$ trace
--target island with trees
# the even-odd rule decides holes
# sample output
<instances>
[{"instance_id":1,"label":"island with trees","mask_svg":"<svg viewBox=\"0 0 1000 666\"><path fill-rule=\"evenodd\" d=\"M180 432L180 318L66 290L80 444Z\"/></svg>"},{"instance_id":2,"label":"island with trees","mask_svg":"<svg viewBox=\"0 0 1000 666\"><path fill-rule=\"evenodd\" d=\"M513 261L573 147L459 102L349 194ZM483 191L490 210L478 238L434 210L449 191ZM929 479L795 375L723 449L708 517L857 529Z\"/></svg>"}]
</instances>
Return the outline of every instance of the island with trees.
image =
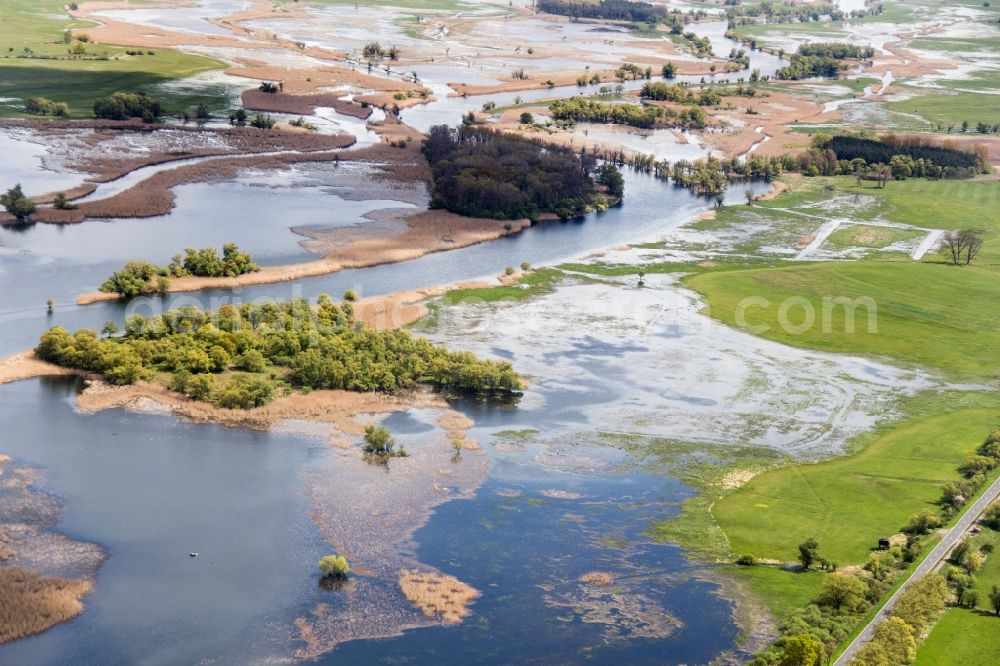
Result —
<instances>
[{"instance_id":1,"label":"island with trees","mask_svg":"<svg viewBox=\"0 0 1000 666\"><path fill-rule=\"evenodd\" d=\"M454 129L443 125L432 127L423 145L423 152L431 167L433 184L431 206L472 217L507 220L526 219L537 221L546 213L565 219L579 216L588 211L614 204L596 187L593 177L596 159L565 148L551 146L540 141L466 124Z\"/></svg>"},{"instance_id":2,"label":"island with trees","mask_svg":"<svg viewBox=\"0 0 1000 666\"><path fill-rule=\"evenodd\" d=\"M241 252L235 243L224 244L221 256L214 248L186 248L183 256L179 254L174 256L167 266L158 266L142 260L128 261L123 268L115 272L101 284L99 290L104 293L116 293L127 299L137 295L157 292L164 293L170 289L170 277L181 277L189 275L200 277L234 277L259 270L249 253Z\"/></svg>"},{"instance_id":3,"label":"island with trees","mask_svg":"<svg viewBox=\"0 0 1000 666\"><path fill-rule=\"evenodd\" d=\"M351 299L336 303L324 294L315 305L302 300L224 306L213 312L188 306L153 317L130 314L120 337L115 326L105 327L105 338L89 328L72 333L55 326L43 334L35 352L40 359L62 366L98 375L112 384L123 385L143 381L156 382L190 398L229 409L250 409L268 404L277 393L295 390L338 389L360 392L398 392L425 385L444 392L475 396L511 396L520 393L522 383L509 363L483 360L468 352L452 352L402 330L375 330L354 319ZM393 449L379 440L378 454L390 453Z\"/></svg>"}]
</instances>

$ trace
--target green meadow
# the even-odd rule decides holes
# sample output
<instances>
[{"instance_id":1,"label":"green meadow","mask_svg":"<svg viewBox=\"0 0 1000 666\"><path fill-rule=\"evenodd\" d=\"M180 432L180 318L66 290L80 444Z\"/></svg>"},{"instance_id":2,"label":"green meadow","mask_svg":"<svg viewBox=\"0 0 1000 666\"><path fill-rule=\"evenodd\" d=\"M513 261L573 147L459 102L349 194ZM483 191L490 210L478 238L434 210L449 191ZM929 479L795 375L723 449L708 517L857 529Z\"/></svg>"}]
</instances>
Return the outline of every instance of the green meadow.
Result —
<instances>
[{"instance_id":1,"label":"green meadow","mask_svg":"<svg viewBox=\"0 0 1000 666\"><path fill-rule=\"evenodd\" d=\"M154 49L152 56L144 49L141 55L127 55L128 48L89 42L83 45L87 53L77 58L70 58L63 36L67 28L86 28L87 24L73 20L62 11L63 3L50 0L9 0L0 4L0 97L21 98L39 96L68 103L72 116L91 116L94 99L119 91L146 90L157 84L222 68L221 62L168 49ZM222 100L210 91L197 94L158 94L169 113L203 103L218 105ZM0 106L0 116L24 116L23 110L10 106Z\"/></svg>"}]
</instances>

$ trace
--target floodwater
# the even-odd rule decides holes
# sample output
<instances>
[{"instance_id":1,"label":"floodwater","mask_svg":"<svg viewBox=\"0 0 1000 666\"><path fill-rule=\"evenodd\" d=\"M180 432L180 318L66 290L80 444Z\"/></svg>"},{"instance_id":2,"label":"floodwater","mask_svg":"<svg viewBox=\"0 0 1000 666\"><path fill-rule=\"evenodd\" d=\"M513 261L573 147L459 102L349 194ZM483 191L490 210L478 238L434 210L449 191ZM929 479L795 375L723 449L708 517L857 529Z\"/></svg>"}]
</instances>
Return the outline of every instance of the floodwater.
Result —
<instances>
[{"instance_id":1,"label":"floodwater","mask_svg":"<svg viewBox=\"0 0 1000 666\"><path fill-rule=\"evenodd\" d=\"M452 405L475 422L469 435L481 443L488 470L485 481L458 500L442 502L406 543L385 545L395 558L455 576L482 592L467 620L455 627L424 626L384 640L353 640L320 657L323 663L422 663L460 660L475 663L707 663L734 647L738 633L730 604L675 547L650 544L643 533L650 522L674 512L690 491L677 481L642 470L630 456L597 437L598 430L719 442L754 442L809 455L837 450L846 436L870 426L899 390L911 390L927 380L883 365L797 351L710 324L691 295L665 279L651 279L648 290L629 284L568 285L538 300L508 307L465 305L448 311L432 339L514 362L533 382L517 408L457 401ZM68 658L95 663L258 663L285 659L298 647L292 622L324 603L364 627L392 608L352 608L350 592L317 588L314 563L332 548L310 516L316 493L307 492L305 478L318 476L329 489L349 494L357 478L322 438L288 429L264 432L186 423L167 415L116 410L82 415L71 404L80 383L71 379L38 379L0 387L0 420L6 433L0 451L44 470L38 483L64 501L59 529L69 536L98 543L108 554L84 614L39 636L0 647L3 663L57 664ZM236 181L176 187L178 207L171 215L147 220L90 221L71 227L34 226L0 231L0 357L26 349L48 325L99 327L136 309L340 293L351 288L366 296L499 274L507 265L556 263L615 245L660 237L708 207L707 201L648 175L627 172L624 204L574 221L545 223L501 240L413 260L276 285L78 307L70 304L79 292L91 289L126 257L163 261L184 247L235 241L265 263L283 263L304 256L291 226L362 224L370 210L413 205L412 195L367 199L336 180L332 165L300 165L280 173L243 173ZM503 104L577 93L576 87L464 99L455 96L403 112L404 120L420 129L457 120L488 99ZM415 412L390 415L386 422L413 447L423 447L437 431ZM243 3L209 1L174 16L176 29L212 31L203 14ZM441 62L419 73L437 91L455 73ZM365 482L391 490L394 472L364 468ZM597 570L612 574L614 589L582 583L579 576ZM702 24L723 56L730 51L719 24ZM26 183L41 164L27 153L16 160ZM496 432L531 427L538 432L514 440ZM753 64L768 74L777 64L755 52ZM394 589L389 572L362 583ZM172 10L150 9L157 23ZM735 187L726 200L741 200L743 187ZM58 304L51 314L43 304L51 296ZM364 531L359 517L348 529Z\"/></svg>"},{"instance_id":2,"label":"floodwater","mask_svg":"<svg viewBox=\"0 0 1000 666\"><path fill-rule=\"evenodd\" d=\"M95 13L99 16L143 26L218 36L232 36L232 32L228 29L210 22L206 19L221 18L233 13L244 10L251 4L245 0L197 0L193 6L187 6L164 8L138 8L102 10Z\"/></svg>"},{"instance_id":3,"label":"floodwater","mask_svg":"<svg viewBox=\"0 0 1000 666\"><path fill-rule=\"evenodd\" d=\"M14 130L0 131L0 153L3 157L0 161L0 182L4 183L4 188L20 183L25 194L29 196L34 196L71 188L81 182L86 175L70 171L55 170L45 165L45 159L52 154L53 149L28 139L29 133Z\"/></svg>"}]
</instances>

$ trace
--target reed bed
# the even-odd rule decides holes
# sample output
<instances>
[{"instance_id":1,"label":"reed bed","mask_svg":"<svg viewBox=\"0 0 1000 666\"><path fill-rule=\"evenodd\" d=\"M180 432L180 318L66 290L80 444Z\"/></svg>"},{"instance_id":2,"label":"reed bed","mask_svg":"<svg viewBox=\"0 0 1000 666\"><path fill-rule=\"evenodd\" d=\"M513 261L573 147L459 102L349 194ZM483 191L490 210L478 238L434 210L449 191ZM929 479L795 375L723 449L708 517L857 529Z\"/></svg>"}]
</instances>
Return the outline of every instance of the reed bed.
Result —
<instances>
[{"instance_id":1,"label":"reed bed","mask_svg":"<svg viewBox=\"0 0 1000 666\"><path fill-rule=\"evenodd\" d=\"M455 577L434 572L422 572L414 569L400 571L399 585L406 599L418 608L428 617L438 616L447 624L457 623L472 613L467 606L480 596L479 592L467 584L460 581Z\"/></svg>"},{"instance_id":2,"label":"reed bed","mask_svg":"<svg viewBox=\"0 0 1000 666\"><path fill-rule=\"evenodd\" d=\"M333 107L338 113L362 119L368 118L372 113L371 107L362 105L351 101L340 99L341 95L333 93L318 93L302 95L295 95L282 92L276 93L270 93L253 89L242 92L242 98L244 107L249 110L302 115L313 115L317 107Z\"/></svg>"},{"instance_id":3,"label":"reed bed","mask_svg":"<svg viewBox=\"0 0 1000 666\"><path fill-rule=\"evenodd\" d=\"M14 566L1 566L0 571L0 644L39 633L55 625L72 619L85 609L81 599L93 589L92 582L85 580L71 580L48 577Z\"/></svg>"}]
</instances>

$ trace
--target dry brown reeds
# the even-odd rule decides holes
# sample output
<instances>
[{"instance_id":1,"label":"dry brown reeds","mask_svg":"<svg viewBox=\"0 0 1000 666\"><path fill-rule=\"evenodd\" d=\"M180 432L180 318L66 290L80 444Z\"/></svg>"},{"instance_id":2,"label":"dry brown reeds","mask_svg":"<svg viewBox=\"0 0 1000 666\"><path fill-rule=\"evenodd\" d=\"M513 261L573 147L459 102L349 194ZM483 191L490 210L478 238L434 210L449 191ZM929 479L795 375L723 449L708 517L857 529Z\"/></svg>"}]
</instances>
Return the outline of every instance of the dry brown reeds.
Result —
<instances>
[{"instance_id":1,"label":"dry brown reeds","mask_svg":"<svg viewBox=\"0 0 1000 666\"><path fill-rule=\"evenodd\" d=\"M421 572L417 570L401 570L399 577L399 585L407 600L418 608L428 617L438 616L446 623L451 624L459 622L472 612L466 607L480 596L479 592L467 584L460 581L455 577L434 572Z\"/></svg>"},{"instance_id":2,"label":"dry brown reeds","mask_svg":"<svg viewBox=\"0 0 1000 666\"><path fill-rule=\"evenodd\" d=\"M305 115L313 115L317 107L333 107L338 113L362 119L368 118L372 113L372 108L347 100L339 99L342 95L334 93L318 93L302 95L295 95L282 92L270 93L255 89L242 92L242 98L244 107L249 110L278 113Z\"/></svg>"},{"instance_id":3,"label":"dry brown reeds","mask_svg":"<svg viewBox=\"0 0 1000 666\"><path fill-rule=\"evenodd\" d=\"M582 582L602 586L609 586L613 584L613 576L607 572L593 571L580 576L579 580Z\"/></svg>"},{"instance_id":4,"label":"dry brown reeds","mask_svg":"<svg viewBox=\"0 0 1000 666\"><path fill-rule=\"evenodd\" d=\"M48 577L14 566L2 566L0 570L0 644L39 633L57 624L71 619L83 611L82 597L92 591L94 585L88 580L71 580Z\"/></svg>"}]
</instances>

